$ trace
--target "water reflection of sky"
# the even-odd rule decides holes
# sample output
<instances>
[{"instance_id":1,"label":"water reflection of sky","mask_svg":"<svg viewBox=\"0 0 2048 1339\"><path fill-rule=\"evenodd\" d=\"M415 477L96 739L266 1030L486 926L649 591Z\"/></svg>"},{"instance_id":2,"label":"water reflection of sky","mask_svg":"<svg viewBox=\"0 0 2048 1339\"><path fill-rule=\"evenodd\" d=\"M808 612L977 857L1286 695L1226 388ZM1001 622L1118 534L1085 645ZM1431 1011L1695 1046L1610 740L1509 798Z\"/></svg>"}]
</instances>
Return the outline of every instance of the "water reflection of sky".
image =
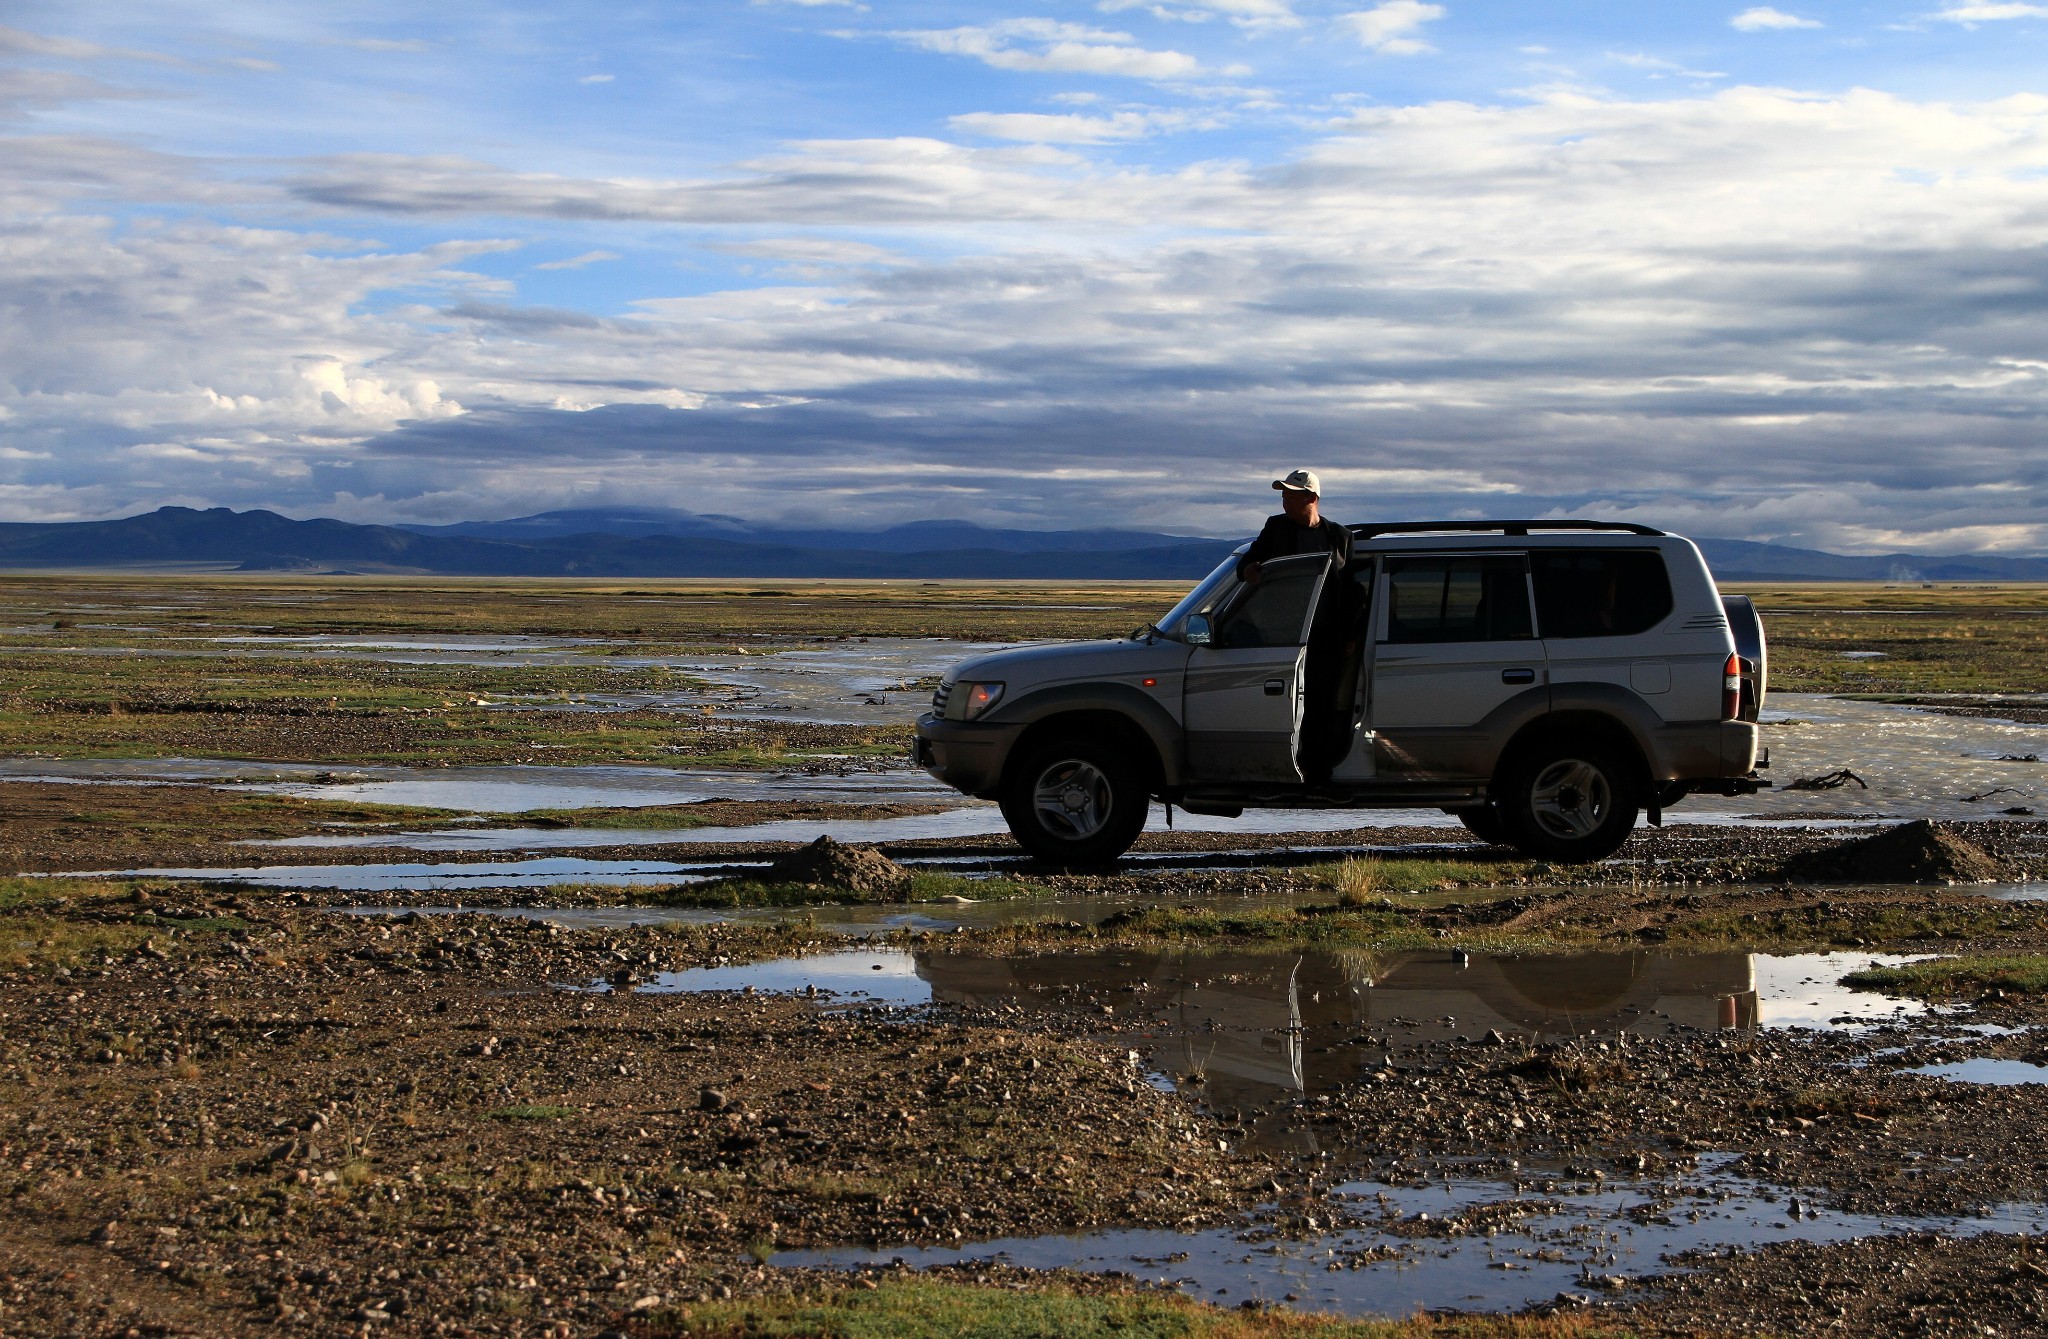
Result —
<instances>
[{"instance_id":1,"label":"water reflection of sky","mask_svg":"<svg viewBox=\"0 0 2048 1339\"><path fill-rule=\"evenodd\" d=\"M2033 1204L1993 1205L1968 1218L1856 1215L1819 1207L1806 1195L1795 1214L1784 1191L1732 1174L1729 1155L1707 1155L1694 1175L1666 1179L1596 1182L1532 1168L1526 1175L1543 1190L1478 1177L1404 1186L1355 1181L1309 1207L1329 1226L1302 1239L1246 1239L1243 1225L1188 1232L1129 1230L961 1243L950 1247L892 1246L780 1252L770 1263L795 1267L886 1265L895 1259L919 1269L979 1259L1032 1268L1127 1273L1223 1305L1249 1301L1358 1316L1410 1317L1417 1309L1507 1311L1587 1289L1586 1278L1630 1277L1668 1271L1667 1257L1683 1251L1789 1241L1834 1242L1909 1231L1934 1231L1953 1238L1992 1232L2035 1234L2048 1227L2048 1210ZM1386 1230L1426 1214L1436 1221L1484 1207L1486 1230L1447 1237Z\"/></svg>"}]
</instances>

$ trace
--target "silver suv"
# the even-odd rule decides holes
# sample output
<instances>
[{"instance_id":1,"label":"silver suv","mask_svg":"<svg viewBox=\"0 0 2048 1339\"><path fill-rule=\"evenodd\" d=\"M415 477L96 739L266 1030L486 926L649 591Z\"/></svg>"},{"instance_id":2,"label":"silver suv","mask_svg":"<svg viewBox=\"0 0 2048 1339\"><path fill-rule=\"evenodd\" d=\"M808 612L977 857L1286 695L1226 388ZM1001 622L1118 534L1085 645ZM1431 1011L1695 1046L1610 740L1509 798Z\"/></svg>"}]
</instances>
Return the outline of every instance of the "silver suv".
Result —
<instances>
[{"instance_id":1,"label":"silver suv","mask_svg":"<svg viewBox=\"0 0 2048 1339\"><path fill-rule=\"evenodd\" d=\"M1061 866L1114 861L1141 832L1153 797L1193 813L1237 817L1247 807L1429 807L1455 814L1478 837L1557 861L1596 861L1618 850L1645 809L1652 823L1688 793L1747 794L1769 784L1756 776L1759 713L1767 680L1762 626L1747 598L1722 596L1691 541L1637 525L1588 521L1493 521L1352 526L1356 556L1340 570L1328 556L1303 555L1266 562L1253 580L1239 579L1238 550L1159 620L1118 641L1037 645L974 658L946 673L917 729L916 761L951 787L999 802L1011 831L1030 854Z\"/></svg>"}]
</instances>

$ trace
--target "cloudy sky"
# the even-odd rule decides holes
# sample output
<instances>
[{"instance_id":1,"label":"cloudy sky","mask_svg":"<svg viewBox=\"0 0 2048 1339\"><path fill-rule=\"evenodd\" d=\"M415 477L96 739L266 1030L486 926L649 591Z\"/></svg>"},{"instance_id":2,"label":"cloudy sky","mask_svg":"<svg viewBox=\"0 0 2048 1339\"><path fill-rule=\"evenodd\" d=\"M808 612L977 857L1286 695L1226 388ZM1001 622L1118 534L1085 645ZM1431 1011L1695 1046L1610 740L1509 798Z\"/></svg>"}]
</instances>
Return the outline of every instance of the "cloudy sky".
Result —
<instances>
[{"instance_id":1,"label":"cloudy sky","mask_svg":"<svg viewBox=\"0 0 2048 1339\"><path fill-rule=\"evenodd\" d=\"M942 516L1037 528L1114 524L1235 535L1270 508L1273 472L1312 465L1340 519L1586 514L1851 551L2048 550L2048 3L1585 4L1542 0L699 0L599 5L179 0L0 3L0 520L95 519L178 502L382 521L484 519L576 505L658 505L843 525Z\"/></svg>"}]
</instances>

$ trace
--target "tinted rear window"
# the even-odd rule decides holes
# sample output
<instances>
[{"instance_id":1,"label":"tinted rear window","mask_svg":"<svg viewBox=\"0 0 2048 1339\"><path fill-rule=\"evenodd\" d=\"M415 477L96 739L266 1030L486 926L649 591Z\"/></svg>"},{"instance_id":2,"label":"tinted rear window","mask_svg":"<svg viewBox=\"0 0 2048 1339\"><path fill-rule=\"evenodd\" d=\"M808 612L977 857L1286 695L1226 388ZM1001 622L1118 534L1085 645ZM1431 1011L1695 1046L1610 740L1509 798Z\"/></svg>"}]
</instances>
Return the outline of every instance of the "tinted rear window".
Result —
<instances>
[{"instance_id":1,"label":"tinted rear window","mask_svg":"<svg viewBox=\"0 0 2048 1339\"><path fill-rule=\"evenodd\" d=\"M1521 556L1455 557L1430 556L1390 558L1387 563L1389 600L1387 642L1399 644L1509 640L1532 637L1526 577Z\"/></svg>"},{"instance_id":2,"label":"tinted rear window","mask_svg":"<svg viewBox=\"0 0 2048 1339\"><path fill-rule=\"evenodd\" d=\"M1674 608L1671 587L1662 556L1655 551L1550 549L1530 554L1541 635L1547 639L1629 635L1645 632L1663 620Z\"/></svg>"}]
</instances>

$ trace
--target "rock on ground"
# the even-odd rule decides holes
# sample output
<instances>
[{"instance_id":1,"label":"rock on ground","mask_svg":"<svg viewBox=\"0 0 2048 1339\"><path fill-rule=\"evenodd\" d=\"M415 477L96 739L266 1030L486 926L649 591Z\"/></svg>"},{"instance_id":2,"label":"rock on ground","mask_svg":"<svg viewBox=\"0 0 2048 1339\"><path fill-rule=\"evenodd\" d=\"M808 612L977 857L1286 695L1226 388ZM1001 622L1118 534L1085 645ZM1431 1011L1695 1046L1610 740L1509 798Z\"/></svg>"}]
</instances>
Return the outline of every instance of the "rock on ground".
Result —
<instances>
[{"instance_id":1,"label":"rock on ground","mask_svg":"<svg viewBox=\"0 0 2048 1339\"><path fill-rule=\"evenodd\" d=\"M1794 880L1823 882L1950 883L1995 881L2007 875L2002 863L1953 830L1924 820L1917 820L1826 850L1801 853L1785 861L1783 876Z\"/></svg>"},{"instance_id":2,"label":"rock on ground","mask_svg":"<svg viewBox=\"0 0 2048 1339\"><path fill-rule=\"evenodd\" d=\"M870 894L893 892L910 879L911 872L870 847L849 846L822 834L813 843L772 864L766 872L765 881L817 886Z\"/></svg>"}]
</instances>

